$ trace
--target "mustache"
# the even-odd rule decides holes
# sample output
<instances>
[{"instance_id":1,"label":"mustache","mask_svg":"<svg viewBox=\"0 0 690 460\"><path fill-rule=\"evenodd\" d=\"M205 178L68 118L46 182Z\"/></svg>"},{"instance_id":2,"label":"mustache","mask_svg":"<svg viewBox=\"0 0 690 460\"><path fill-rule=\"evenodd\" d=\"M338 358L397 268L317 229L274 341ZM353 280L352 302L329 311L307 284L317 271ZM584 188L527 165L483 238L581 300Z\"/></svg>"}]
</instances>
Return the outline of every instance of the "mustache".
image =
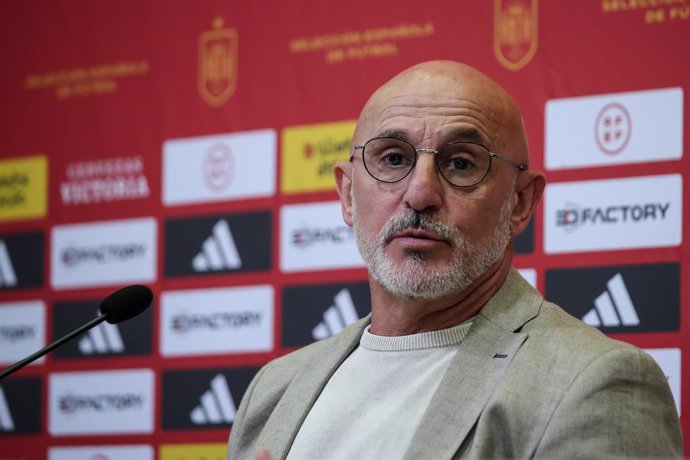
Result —
<instances>
[{"instance_id":1,"label":"mustache","mask_svg":"<svg viewBox=\"0 0 690 460\"><path fill-rule=\"evenodd\" d=\"M455 227L444 223L435 219L427 212L420 212L412 209L408 209L402 213L393 217L386 223L381 232L381 243L385 243L391 239L397 234L406 230L412 230L417 229L431 232L440 238L450 243L454 243L456 239L457 231Z\"/></svg>"}]
</instances>

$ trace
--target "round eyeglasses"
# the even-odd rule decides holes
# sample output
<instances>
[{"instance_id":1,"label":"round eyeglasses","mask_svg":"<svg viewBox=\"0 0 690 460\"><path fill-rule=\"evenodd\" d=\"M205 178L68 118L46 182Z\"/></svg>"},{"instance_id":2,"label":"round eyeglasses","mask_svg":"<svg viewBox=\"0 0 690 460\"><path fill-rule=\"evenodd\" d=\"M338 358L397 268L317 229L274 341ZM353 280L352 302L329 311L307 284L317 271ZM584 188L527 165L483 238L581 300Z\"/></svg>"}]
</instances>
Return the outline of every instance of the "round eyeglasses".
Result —
<instances>
[{"instance_id":1,"label":"round eyeglasses","mask_svg":"<svg viewBox=\"0 0 690 460\"><path fill-rule=\"evenodd\" d=\"M355 146L350 158L350 162L354 155L354 150L362 150L362 157L364 166L368 173L375 179L382 182L391 183L402 181L415 167L418 152L434 154L438 170L445 180L456 187L468 187L476 185L483 181L490 169L493 158L505 161L521 171L528 170L528 165L497 155L481 144L470 142L453 142L442 146L438 149L416 148L409 143L401 139L392 137L375 137L363 144Z\"/></svg>"}]
</instances>

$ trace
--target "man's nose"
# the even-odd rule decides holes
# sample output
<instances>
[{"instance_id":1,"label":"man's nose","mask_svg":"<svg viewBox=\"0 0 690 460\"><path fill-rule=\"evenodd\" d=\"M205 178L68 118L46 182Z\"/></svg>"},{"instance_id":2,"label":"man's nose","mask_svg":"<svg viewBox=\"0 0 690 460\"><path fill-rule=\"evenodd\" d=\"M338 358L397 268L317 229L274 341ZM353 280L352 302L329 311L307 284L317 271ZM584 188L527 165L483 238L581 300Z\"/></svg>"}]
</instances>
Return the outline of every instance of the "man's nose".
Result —
<instances>
[{"instance_id":1,"label":"man's nose","mask_svg":"<svg viewBox=\"0 0 690 460\"><path fill-rule=\"evenodd\" d=\"M442 203L443 180L440 176L437 170L435 154L429 151L423 151L418 153L416 164L410 175L407 179L407 188L404 195L405 203L411 208L417 211L431 210L435 210L439 209Z\"/></svg>"}]
</instances>

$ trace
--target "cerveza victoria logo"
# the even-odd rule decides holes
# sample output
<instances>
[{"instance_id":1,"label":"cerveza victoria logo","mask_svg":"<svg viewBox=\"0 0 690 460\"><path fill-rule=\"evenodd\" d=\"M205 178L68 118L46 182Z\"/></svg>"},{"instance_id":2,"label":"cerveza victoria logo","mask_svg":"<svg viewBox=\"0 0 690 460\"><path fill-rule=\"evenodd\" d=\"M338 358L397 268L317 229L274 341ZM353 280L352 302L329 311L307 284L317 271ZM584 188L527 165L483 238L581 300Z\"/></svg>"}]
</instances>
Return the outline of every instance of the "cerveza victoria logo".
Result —
<instances>
[{"instance_id":1,"label":"cerveza victoria logo","mask_svg":"<svg viewBox=\"0 0 690 460\"><path fill-rule=\"evenodd\" d=\"M128 369L114 371L57 373L49 375L49 432L55 435L126 433L150 433L153 429L153 397L154 375L150 369Z\"/></svg>"},{"instance_id":2,"label":"cerveza victoria logo","mask_svg":"<svg viewBox=\"0 0 690 460\"><path fill-rule=\"evenodd\" d=\"M285 287L283 291L283 318L282 329L283 347L299 347L335 335L350 324L371 312L369 286L367 282L354 283L298 286Z\"/></svg>"},{"instance_id":3,"label":"cerveza victoria logo","mask_svg":"<svg viewBox=\"0 0 690 460\"><path fill-rule=\"evenodd\" d=\"M163 429L200 429L218 427L228 427L233 423L237 408L245 391L259 368L250 368L218 369L208 369L188 371L163 371L163 392L162 411Z\"/></svg>"},{"instance_id":4,"label":"cerveza victoria logo","mask_svg":"<svg viewBox=\"0 0 690 460\"><path fill-rule=\"evenodd\" d=\"M165 271L167 276L179 276L239 271L251 271L268 270L271 266L272 221L270 212L265 211L194 218L168 220L165 225L166 234L165 253Z\"/></svg>"},{"instance_id":5,"label":"cerveza victoria logo","mask_svg":"<svg viewBox=\"0 0 690 460\"><path fill-rule=\"evenodd\" d=\"M24 358L44 346L45 330L45 304L41 301L21 301L23 302L0 303L0 363L11 364Z\"/></svg>"},{"instance_id":6,"label":"cerveza victoria logo","mask_svg":"<svg viewBox=\"0 0 690 460\"><path fill-rule=\"evenodd\" d=\"M544 248L546 253L556 253L679 246L682 239L682 176L678 174L549 184L545 191Z\"/></svg>"},{"instance_id":7,"label":"cerveza victoria logo","mask_svg":"<svg viewBox=\"0 0 690 460\"><path fill-rule=\"evenodd\" d=\"M608 333L660 331L675 331L679 329L680 319L680 265L676 263L657 264L546 270L546 298L558 304L574 316L593 326L597 327Z\"/></svg>"},{"instance_id":8,"label":"cerveza victoria logo","mask_svg":"<svg viewBox=\"0 0 690 460\"><path fill-rule=\"evenodd\" d=\"M44 238L42 233L24 233L10 235L4 234L0 235L0 290L30 287L40 287L43 283Z\"/></svg>"},{"instance_id":9,"label":"cerveza victoria logo","mask_svg":"<svg viewBox=\"0 0 690 460\"><path fill-rule=\"evenodd\" d=\"M53 352L54 359L114 356L129 356L149 354L152 348L152 308L146 310L131 320L118 324L102 323L80 336L68 342ZM60 302L53 305L53 328L52 333L53 339L63 336L96 317L99 310L99 301L84 301L80 302Z\"/></svg>"}]
</instances>

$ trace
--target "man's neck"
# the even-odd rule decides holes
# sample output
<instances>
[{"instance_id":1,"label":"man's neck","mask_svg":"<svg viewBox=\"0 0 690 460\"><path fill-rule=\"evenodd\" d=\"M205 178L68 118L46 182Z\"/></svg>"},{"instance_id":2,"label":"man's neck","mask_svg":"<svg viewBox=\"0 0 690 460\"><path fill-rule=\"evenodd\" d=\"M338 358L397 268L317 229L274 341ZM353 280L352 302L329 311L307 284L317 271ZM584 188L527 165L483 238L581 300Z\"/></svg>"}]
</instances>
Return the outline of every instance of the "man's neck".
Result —
<instances>
[{"instance_id":1,"label":"man's neck","mask_svg":"<svg viewBox=\"0 0 690 460\"><path fill-rule=\"evenodd\" d=\"M372 305L372 317L370 330L372 334L387 336L398 336L444 329L457 325L476 315L486 303L490 300L503 284L511 268L512 252L510 246L502 258L498 261L483 275L462 291L446 298L435 300L422 300L397 297L385 289L370 277Z\"/></svg>"}]
</instances>

